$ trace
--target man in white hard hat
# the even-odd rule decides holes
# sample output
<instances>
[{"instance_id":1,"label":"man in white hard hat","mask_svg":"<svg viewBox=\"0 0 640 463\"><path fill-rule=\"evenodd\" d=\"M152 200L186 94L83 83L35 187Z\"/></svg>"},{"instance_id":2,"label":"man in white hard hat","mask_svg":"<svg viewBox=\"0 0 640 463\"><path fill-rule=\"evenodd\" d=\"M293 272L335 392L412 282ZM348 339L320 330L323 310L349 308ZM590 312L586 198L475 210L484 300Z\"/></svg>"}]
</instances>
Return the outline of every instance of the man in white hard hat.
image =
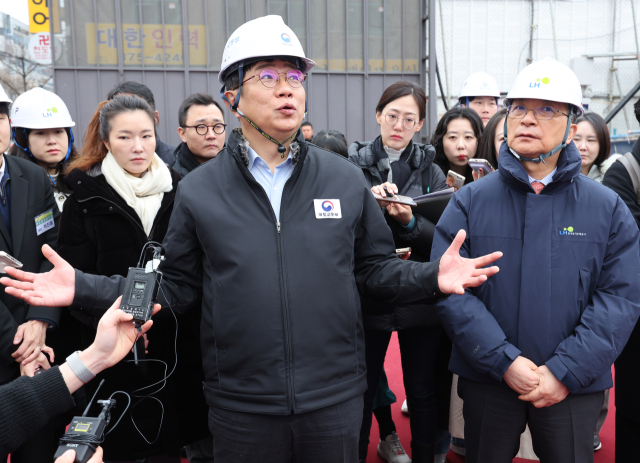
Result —
<instances>
[{"instance_id":1,"label":"man in white hard hat","mask_svg":"<svg viewBox=\"0 0 640 463\"><path fill-rule=\"evenodd\" d=\"M499 108L500 91L494 78L485 72L478 72L467 77L460 89L458 101L460 106L467 107L476 111L482 120L484 127L489 121L497 112Z\"/></svg>"},{"instance_id":2,"label":"man in white hard hat","mask_svg":"<svg viewBox=\"0 0 640 463\"><path fill-rule=\"evenodd\" d=\"M612 387L611 365L625 345L640 313L640 257L638 249L639 230L626 205L616 193L581 174L581 156L571 140L577 129L573 119L583 113L581 89L577 76L566 66L548 58L528 65L517 77L507 97L508 112L505 124L506 142L501 145L499 170L460 190L450 202L436 228L431 257L441 256L459 229L467 229L469 236L463 247L463 255L471 257L496 248L504 252L500 273L479 289L467 289L464 295L455 295L437 304L440 318L454 345L449 369L460 376L457 390L464 403L466 462L510 463L518 451L521 434L529 424L535 453L544 463L594 462L593 434L606 390Z\"/></svg>"},{"instance_id":3,"label":"man in white hard hat","mask_svg":"<svg viewBox=\"0 0 640 463\"><path fill-rule=\"evenodd\" d=\"M245 23L232 34L225 47L220 76L224 98L242 125L230 134L225 148L212 160L191 172L179 185L169 229L163 244L167 258L160 266L163 276L161 303L183 312L202 302L201 340L207 401L216 463L295 462L353 463L358 460L358 438L362 420L363 394L367 387L359 291L395 304L419 300L432 301L481 283L498 270L494 267L480 269L501 256L497 253L475 260L461 260L456 249L465 237L461 234L439 263L404 262L396 257L392 236L370 191L363 186L361 171L346 160L307 143L299 130L305 111L304 77L315 63L305 57L300 41L279 16L267 16ZM48 305L61 302L100 314L122 289L123 279L82 275L47 249L57 267L47 275L11 274L22 281L2 280L10 293Z\"/></svg>"},{"instance_id":4,"label":"man in white hard hat","mask_svg":"<svg viewBox=\"0 0 640 463\"><path fill-rule=\"evenodd\" d=\"M11 132L9 106L12 101L0 86L0 250L20 262L26 271L43 272L50 270L52 266L42 255L40 249L45 243L53 247L56 245L59 210L56 205L50 179L41 167L24 159L4 155L9 146ZM52 309L29 304L4 292L0 296L0 385L18 377L20 373L20 364L25 364L37 358L41 352L51 352L45 343L47 330L55 327L59 321L60 308ZM7 262L6 258L2 256L3 262Z\"/></svg>"}]
</instances>

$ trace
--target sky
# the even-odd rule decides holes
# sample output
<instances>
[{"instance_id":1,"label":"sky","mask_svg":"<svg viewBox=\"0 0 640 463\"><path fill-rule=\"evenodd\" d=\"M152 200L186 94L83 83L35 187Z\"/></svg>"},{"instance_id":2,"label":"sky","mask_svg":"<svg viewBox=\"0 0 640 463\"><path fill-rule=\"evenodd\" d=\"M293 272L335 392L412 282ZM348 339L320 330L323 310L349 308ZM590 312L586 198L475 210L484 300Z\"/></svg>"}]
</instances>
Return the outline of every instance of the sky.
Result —
<instances>
[{"instance_id":1,"label":"sky","mask_svg":"<svg viewBox=\"0 0 640 463\"><path fill-rule=\"evenodd\" d=\"M28 14L28 0L14 0L12 1L0 1L0 11L9 15L15 18L24 23L28 24L29 15Z\"/></svg>"}]
</instances>

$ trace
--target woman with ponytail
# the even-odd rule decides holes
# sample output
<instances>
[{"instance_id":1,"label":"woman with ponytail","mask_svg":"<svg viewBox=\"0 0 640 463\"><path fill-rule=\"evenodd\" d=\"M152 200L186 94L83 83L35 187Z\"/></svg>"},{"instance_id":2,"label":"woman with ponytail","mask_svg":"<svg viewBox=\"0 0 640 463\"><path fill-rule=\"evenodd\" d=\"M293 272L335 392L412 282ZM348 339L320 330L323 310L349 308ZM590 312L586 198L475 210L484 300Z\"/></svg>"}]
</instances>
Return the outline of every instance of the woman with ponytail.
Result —
<instances>
[{"instance_id":1,"label":"woman with ponytail","mask_svg":"<svg viewBox=\"0 0 640 463\"><path fill-rule=\"evenodd\" d=\"M42 88L36 87L20 95L12 105L11 120L13 131L14 144L9 154L34 162L44 168L52 182L55 200L61 212L63 205L70 192L64 181L65 172L64 165L76 158L76 150L74 146L74 136L71 128L75 125L65 104L59 96Z\"/></svg>"},{"instance_id":2,"label":"woman with ponytail","mask_svg":"<svg viewBox=\"0 0 640 463\"><path fill-rule=\"evenodd\" d=\"M61 217L58 246L58 253L75 268L84 272L107 276L118 275L126 276L130 267L136 267L144 247L149 242L163 243L173 208L179 174L168 168L155 152L156 138L154 112L147 102L135 95L118 95L111 100L101 103L88 126L80 155L69 165L65 183L73 192L67 201ZM161 315L154 316L154 333L149 336L147 348L143 339L137 343L138 367L132 360L133 354L114 367L100 374L106 380L97 397L104 400L117 391L126 391L131 397L131 405L118 425L103 443L106 461L140 460L153 462L156 455L163 461L179 461L179 448L207 436L207 409L202 390L203 378L200 353L198 323L201 315L195 312L174 317L171 310L163 310ZM87 347L95 336L97 324L104 311L71 311L80 322L81 348ZM116 420L124 410L127 402L126 395L117 394L118 407L113 413ZM87 397L91 397L100 381L93 381L87 385ZM143 255L145 263L152 256ZM152 388L140 389L154 384Z\"/></svg>"}]
</instances>

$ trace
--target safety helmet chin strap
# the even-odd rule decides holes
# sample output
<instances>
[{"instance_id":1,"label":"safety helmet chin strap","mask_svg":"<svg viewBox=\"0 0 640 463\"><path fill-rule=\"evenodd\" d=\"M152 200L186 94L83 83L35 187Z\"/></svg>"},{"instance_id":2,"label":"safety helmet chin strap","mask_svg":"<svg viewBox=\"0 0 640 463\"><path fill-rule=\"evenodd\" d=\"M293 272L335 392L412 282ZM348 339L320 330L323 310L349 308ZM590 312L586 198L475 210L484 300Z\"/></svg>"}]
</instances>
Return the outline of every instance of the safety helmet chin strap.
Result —
<instances>
[{"instance_id":1,"label":"safety helmet chin strap","mask_svg":"<svg viewBox=\"0 0 640 463\"><path fill-rule=\"evenodd\" d=\"M68 127L70 136L67 153L64 159L58 163L58 169L61 170L63 165L70 157L70 156L74 141L74 136L71 127ZM28 146L23 147L18 144L16 136L16 130L17 129L13 128L13 134L14 142L18 147L24 151L31 157L35 159L35 157L31 151ZM27 141L28 139L27 129L23 127L23 132ZM56 185L56 181L48 174L53 184Z\"/></svg>"},{"instance_id":2,"label":"safety helmet chin strap","mask_svg":"<svg viewBox=\"0 0 640 463\"><path fill-rule=\"evenodd\" d=\"M286 139L282 144L261 129L242 112L238 107L239 104L244 74L244 62L238 67L239 83L238 91L233 104L232 105L224 93L225 89L225 85L222 86L220 93L221 98L228 103L232 111L237 112L242 117L263 136L277 145L281 158L284 158L286 150L285 144L294 139L298 131L294 132L288 139ZM305 108L305 115L306 113L306 106Z\"/></svg>"},{"instance_id":3,"label":"safety helmet chin strap","mask_svg":"<svg viewBox=\"0 0 640 463\"><path fill-rule=\"evenodd\" d=\"M532 158L521 156L514 151L509 145L507 137L505 136L509 150L518 160L523 161L527 161L537 163L543 162L541 163L545 164L544 159L545 159L553 155L567 146L567 140L571 125L574 113L574 109L572 105L569 115L566 128L564 136L562 143L557 146L552 150L548 153L542 154L535 158ZM505 117L503 132L507 135L507 121L508 117Z\"/></svg>"}]
</instances>

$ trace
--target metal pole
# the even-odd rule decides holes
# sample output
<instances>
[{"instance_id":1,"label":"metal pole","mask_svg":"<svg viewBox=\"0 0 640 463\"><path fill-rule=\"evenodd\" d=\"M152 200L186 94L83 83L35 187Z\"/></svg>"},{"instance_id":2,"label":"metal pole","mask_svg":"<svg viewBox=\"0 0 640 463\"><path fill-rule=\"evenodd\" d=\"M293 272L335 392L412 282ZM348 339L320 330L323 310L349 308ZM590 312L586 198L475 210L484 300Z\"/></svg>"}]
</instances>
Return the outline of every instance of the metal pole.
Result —
<instances>
[{"instance_id":1,"label":"metal pole","mask_svg":"<svg viewBox=\"0 0 640 463\"><path fill-rule=\"evenodd\" d=\"M609 123L617 114L635 95L640 89L640 82L638 82L633 88L616 106L605 118L605 123Z\"/></svg>"},{"instance_id":2,"label":"metal pole","mask_svg":"<svg viewBox=\"0 0 640 463\"><path fill-rule=\"evenodd\" d=\"M636 54L640 56L640 48L638 36L638 32L636 22L635 6L635 2L634 0L630 0L632 11L632 15L636 45ZM637 57L637 61L640 72L640 58Z\"/></svg>"},{"instance_id":3,"label":"metal pole","mask_svg":"<svg viewBox=\"0 0 640 463\"><path fill-rule=\"evenodd\" d=\"M620 83L619 74L617 69L615 69L614 74L616 78L617 85L618 87L619 93L622 97L622 89ZM631 128L629 123L629 119L627 115L626 108L623 107L622 109L625 120L627 132Z\"/></svg>"},{"instance_id":4,"label":"metal pole","mask_svg":"<svg viewBox=\"0 0 640 463\"><path fill-rule=\"evenodd\" d=\"M450 87L449 82L447 58L445 44L446 43L445 38L443 17L443 13L442 0L438 0L439 4L442 40L443 56L444 64L445 82L447 91L446 94L446 100L445 107L448 111L448 104L450 101ZM441 88L441 93L444 102L445 93L442 90L441 80L438 73L438 80L440 84ZM438 68L436 66L436 71L438 72Z\"/></svg>"},{"instance_id":5,"label":"metal pole","mask_svg":"<svg viewBox=\"0 0 640 463\"><path fill-rule=\"evenodd\" d=\"M435 130L437 123L437 102L436 79L436 66L435 62L436 50L436 44L435 40L436 34L435 11L435 0L429 0L428 9L428 40L429 46L428 61L429 65L428 72L428 85L429 97L428 102L429 134L432 134Z\"/></svg>"},{"instance_id":6,"label":"metal pole","mask_svg":"<svg viewBox=\"0 0 640 463\"><path fill-rule=\"evenodd\" d=\"M555 59L558 60L557 44L556 39L555 18L555 4L554 0L550 0L549 5L550 5L550 9L552 28L553 37L554 51Z\"/></svg>"},{"instance_id":7,"label":"metal pole","mask_svg":"<svg viewBox=\"0 0 640 463\"><path fill-rule=\"evenodd\" d=\"M613 93L614 77L613 73L614 65L614 60L612 55L610 67L609 82L609 103L608 108L610 112L613 105ZM615 50L615 28L616 22L617 4L617 0L614 0L613 16L611 40L611 48L612 54Z\"/></svg>"},{"instance_id":8,"label":"metal pole","mask_svg":"<svg viewBox=\"0 0 640 463\"><path fill-rule=\"evenodd\" d=\"M531 21L530 30L529 51L529 55L527 59L527 63L530 64L532 63L532 58L533 38L534 30L536 26L535 27L534 20L534 16L535 12L534 7L534 1L536 0L531 0Z\"/></svg>"},{"instance_id":9,"label":"metal pole","mask_svg":"<svg viewBox=\"0 0 640 463\"><path fill-rule=\"evenodd\" d=\"M441 95L444 105L446 111L448 111L448 100L447 102L448 96L446 100L445 98L445 94L444 93L441 79L438 66L437 65L437 59L434 59L434 60L436 64L436 73Z\"/></svg>"}]
</instances>

